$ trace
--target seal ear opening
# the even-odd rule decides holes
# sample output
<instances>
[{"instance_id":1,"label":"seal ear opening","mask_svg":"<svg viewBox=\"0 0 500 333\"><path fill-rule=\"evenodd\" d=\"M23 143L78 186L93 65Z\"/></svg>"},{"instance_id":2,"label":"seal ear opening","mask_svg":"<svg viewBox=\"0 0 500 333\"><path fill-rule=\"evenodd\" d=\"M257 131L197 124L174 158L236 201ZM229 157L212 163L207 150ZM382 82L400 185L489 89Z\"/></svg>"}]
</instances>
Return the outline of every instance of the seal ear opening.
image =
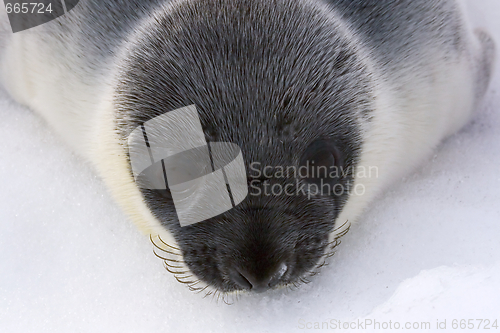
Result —
<instances>
[{"instance_id":1,"label":"seal ear opening","mask_svg":"<svg viewBox=\"0 0 500 333\"><path fill-rule=\"evenodd\" d=\"M301 170L305 170L308 172L300 171L300 176L304 178L309 183L319 185L336 183L340 178L340 174L339 170L343 167L343 161L341 152L332 140L328 139L318 139L310 144L303 154L300 163Z\"/></svg>"}]
</instances>

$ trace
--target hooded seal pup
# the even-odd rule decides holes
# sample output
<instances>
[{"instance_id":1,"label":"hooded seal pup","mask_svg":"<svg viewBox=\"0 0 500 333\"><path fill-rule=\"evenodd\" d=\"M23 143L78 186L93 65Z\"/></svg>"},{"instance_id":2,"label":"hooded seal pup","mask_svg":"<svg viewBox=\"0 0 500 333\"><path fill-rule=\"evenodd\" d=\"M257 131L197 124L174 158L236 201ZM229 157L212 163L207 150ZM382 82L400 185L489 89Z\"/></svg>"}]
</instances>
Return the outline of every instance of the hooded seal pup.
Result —
<instances>
[{"instance_id":1,"label":"hooded seal pup","mask_svg":"<svg viewBox=\"0 0 500 333\"><path fill-rule=\"evenodd\" d=\"M343 224L354 221L378 192L422 162L442 140L465 125L487 87L493 62L494 44L485 32L472 30L459 2L452 0L249 0L82 0L73 10L56 20L13 35L4 53L2 79L12 97L39 113L73 148L92 162L117 200L143 232L162 238L165 251L178 259L166 258L167 267L193 289L206 288L224 293L246 290L259 292L278 286L296 284L315 272L329 253ZM169 192L140 189L133 179L127 144L127 135L147 121L167 112L195 104L206 140L236 143L241 149L252 193L237 207L205 221L181 228ZM277 176L278 167L343 169L338 175L325 172ZM271 187L284 186L290 195L263 192ZM311 184L323 186L321 193L312 193ZM377 173L365 174L359 171L375 169Z\"/></svg>"}]
</instances>

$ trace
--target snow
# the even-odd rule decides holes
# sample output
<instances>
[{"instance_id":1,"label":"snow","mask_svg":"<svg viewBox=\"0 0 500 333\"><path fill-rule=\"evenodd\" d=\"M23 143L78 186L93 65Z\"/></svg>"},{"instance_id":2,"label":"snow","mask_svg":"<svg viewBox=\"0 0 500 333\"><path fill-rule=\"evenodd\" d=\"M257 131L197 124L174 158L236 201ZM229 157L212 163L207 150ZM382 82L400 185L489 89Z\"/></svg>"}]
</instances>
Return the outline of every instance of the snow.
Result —
<instances>
[{"instance_id":1,"label":"snow","mask_svg":"<svg viewBox=\"0 0 500 333\"><path fill-rule=\"evenodd\" d=\"M435 155L413 174L395 185L374 202L359 223L353 226L329 263L312 282L295 291L279 290L263 294L242 296L231 305L191 292L162 267L162 262L153 255L151 243L131 222L109 196L105 187L89 165L61 142L41 119L0 91L0 230L0 332L277 332L336 331L321 323L352 322L370 320L385 323L430 322L432 332L446 320L446 331L461 331L452 327L453 320L484 319L500 321L500 241L500 66L497 67L493 83L483 105L470 125L441 145ZM500 2L496 0L468 1L473 22L494 34L500 46ZM376 329L372 326L346 330L368 332Z\"/></svg>"}]
</instances>

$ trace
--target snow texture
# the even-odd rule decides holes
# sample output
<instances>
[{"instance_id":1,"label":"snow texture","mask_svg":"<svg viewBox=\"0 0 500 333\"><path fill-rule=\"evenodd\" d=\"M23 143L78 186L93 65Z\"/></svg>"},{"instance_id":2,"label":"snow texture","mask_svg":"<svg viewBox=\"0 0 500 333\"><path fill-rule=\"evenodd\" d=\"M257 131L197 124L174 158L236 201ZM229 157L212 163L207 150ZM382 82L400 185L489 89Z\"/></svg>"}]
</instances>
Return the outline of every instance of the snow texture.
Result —
<instances>
[{"instance_id":1,"label":"snow texture","mask_svg":"<svg viewBox=\"0 0 500 333\"><path fill-rule=\"evenodd\" d=\"M446 320L446 331L477 331L478 320L472 330L452 329L453 320L484 319L500 321L500 65L484 103L468 126L442 144L433 156L414 173L394 186L377 199L344 239L336 254L311 283L294 291L280 290L258 295L245 295L230 306L191 292L162 267L162 262L153 255L150 240L141 234L110 197L103 183L88 164L62 143L38 116L16 103L1 89L0 97L0 332L279 332L334 331L333 323L367 320L378 321L382 332L389 321L401 323L430 322L432 332ZM500 46L500 0L469 0L469 10L474 22L494 34ZM378 327L353 327L349 331L372 332Z\"/></svg>"}]
</instances>

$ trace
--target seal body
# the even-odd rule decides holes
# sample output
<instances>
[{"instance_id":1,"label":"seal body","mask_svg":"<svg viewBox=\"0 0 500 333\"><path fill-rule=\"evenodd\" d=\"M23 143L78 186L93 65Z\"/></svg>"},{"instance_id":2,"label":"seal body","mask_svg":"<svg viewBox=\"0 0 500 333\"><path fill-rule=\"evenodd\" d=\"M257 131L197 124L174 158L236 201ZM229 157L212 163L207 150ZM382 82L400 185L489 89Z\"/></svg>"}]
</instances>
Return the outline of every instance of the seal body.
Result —
<instances>
[{"instance_id":1,"label":"seal body","mask_svg":"<svg viewBox=\"0 0 500 333\"><path fill-rule=\"evenodd\" d=\"M197 283L210 285L223 292L250 289L258 292L276 286L297 283L319 266L328 253L340 225L354 221L378 192L422 162L442 140L465 125L486 90L493 64L494 44L486 33L472 30L457 0L191 0L107 1L81 1L72 11L57 20L13 35L2 59L3 83L14 98L39 113L69 144L94 164L118 202L143 231L174 243L183 259L176 261L197 277ZM141 124L164 113L195 103L206 140L237 143L244 157L251 194L236 208L206 221L180 228L169 191L141 190L133 180L126 137ZM285 174L289 167L313 172ZM287 189L278 193L268 189Z\"/></svg>"}]
</instances>

